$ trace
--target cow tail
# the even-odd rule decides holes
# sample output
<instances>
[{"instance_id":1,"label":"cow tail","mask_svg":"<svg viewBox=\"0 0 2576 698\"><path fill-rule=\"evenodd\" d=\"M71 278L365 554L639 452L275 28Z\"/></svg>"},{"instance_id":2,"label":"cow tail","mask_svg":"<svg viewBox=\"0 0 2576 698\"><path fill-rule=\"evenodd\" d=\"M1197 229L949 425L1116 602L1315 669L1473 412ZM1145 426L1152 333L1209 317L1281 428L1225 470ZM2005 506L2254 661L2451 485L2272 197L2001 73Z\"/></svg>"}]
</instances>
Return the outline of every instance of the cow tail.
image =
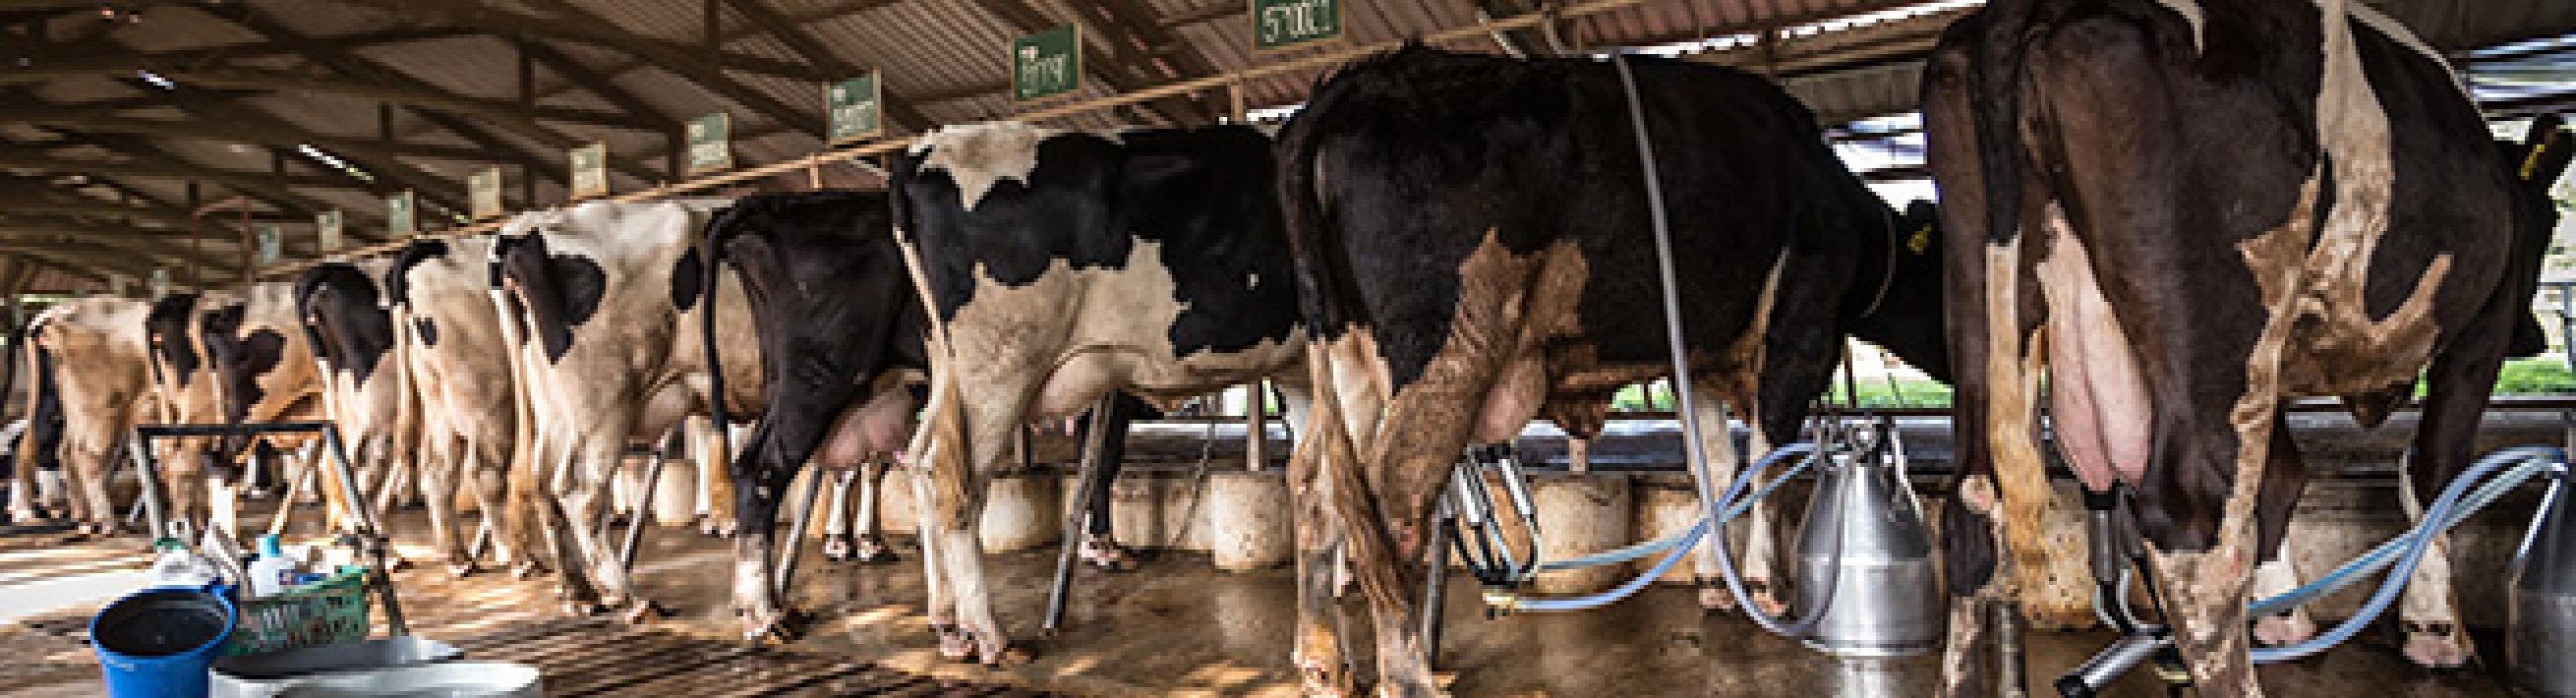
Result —
<instances>
[{"instance_id":1,"label":"cow tail","mask_svg":"<svg viewBox=\"0 0 2576 698\"><path fill-rule=\"evenodd\" d=\"M735 219L741 216L741 206L737 205L718 213L705 225L698 252L703 261L698 265L700 297L700 337L703 345L710 385L709 412L720 456L730 469L735 459L730 430L731 423L726 404L729 396L724 381L724 364L720 354L717 328L718 284L723 245Z\"/></svg>"},{"instance_id":2,"label":"cow tail","mask_svg":"<svg viewBox=\"0 0 2576 698\"><path fill-rule=\"evenodd\" d=\"M38 326L32 323L18 334L20 341L11 345L21 363L17 373L24 375L27 394L26 426L20 433L14 449L13 476L16 498L33 506L39 502L36 486L43 447L50 440L44 437L49 430L44 409L47 394L53 387L54 379L45 368L44 349L34 346Z\"/></svg>"}]
</instances>

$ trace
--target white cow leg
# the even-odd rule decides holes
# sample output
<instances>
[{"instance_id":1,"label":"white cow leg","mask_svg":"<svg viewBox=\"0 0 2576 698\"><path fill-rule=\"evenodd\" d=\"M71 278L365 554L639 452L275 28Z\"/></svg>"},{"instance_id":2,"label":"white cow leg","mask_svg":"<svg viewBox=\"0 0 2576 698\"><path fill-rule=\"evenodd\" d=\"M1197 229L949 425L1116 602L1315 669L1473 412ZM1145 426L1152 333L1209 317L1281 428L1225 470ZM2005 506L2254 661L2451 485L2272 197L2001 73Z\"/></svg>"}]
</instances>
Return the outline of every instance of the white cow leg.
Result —
<instances>
[{"instance_id":1,"label":"white cow leg","mask_svg":"<svg viewBox=\"0 0 2576 698\"><path fill-rule=\"evenodd\" d=\"M1787 611L1787 590L1783 587L1788 581L1787 566L1784 562L1777 532L1778 509L1774 502L1766 498L1748 511L1747 538L1741 560L1751 601L1764 613L1778 617ZM1752 457L1745 462L1750 463L1768 453L1770 448L1754 419L1747 422L1755 426L1751 435L1748 452ZM1777 466L1763 474L1764 481L1776 478L1780 470ZM1744 470L1729 474L1730 478L1745 475ZM1760 486L1762 482L1748 483L1747 488Z\"/></svg>"},{"instance_id":2,"label":"white cow leg","mask_svg":"<svg viewBox=\"0 0 2576 698\"><path fill-rule=\"evenodd\" d=\"M858 529L854 544L853 559L862 563L892 562L896 557L883 538L880 509L887 466L883 461L873 459L862 463L859 467L855 523Z\"/></svg>"},{"instance_id":3,"label":"white cow leg","mask_svg":"<svg viewBox=\"0 0 2576 698\"><path fill-rule=\"evenodd\" d=\"M827 502L824 540L821 551L826 560L837 562L849 561L854 553L851 529L849 500L851 491L859 474L856 468L835 468L828 473L831 478L830 494Z\"/></svg>"},{"instance_id":4,"label":"white cow leg","mask_svg":"<svg viewBox=\"0 0 2576 698\"><path fill-rule=\"evenodd\" d=\"M2255 619L2254 640L2262 646L2285 646L2307 640L2315 634L2316 627L2312 616L2303 605L2286 611L2266 615ZM2285 593L2300 587L2301 579L2293 561L2288 559L2286 541L2279 559L2264 561L2257 566L2254 575L2252 597L2258 599Z\"/></svg>"}]
</instances>

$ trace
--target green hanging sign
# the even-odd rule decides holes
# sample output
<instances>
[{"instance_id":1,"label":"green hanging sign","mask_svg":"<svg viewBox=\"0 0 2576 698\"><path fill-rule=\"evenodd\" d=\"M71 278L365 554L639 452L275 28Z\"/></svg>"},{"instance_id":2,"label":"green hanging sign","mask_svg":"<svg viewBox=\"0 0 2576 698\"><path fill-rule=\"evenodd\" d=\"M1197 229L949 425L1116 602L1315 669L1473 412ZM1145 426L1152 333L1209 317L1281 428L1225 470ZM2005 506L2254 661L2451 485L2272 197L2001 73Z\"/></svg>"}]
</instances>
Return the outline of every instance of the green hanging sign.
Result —
<instances>
[{"instance_id":1,"label":"green hanging sign","mask_svg":"<svg viewBox=\"0 0 2576 698\"><path fill-rule=\"evenodd\" d=\"M413 234L417 231L416 215L417 211L414 193L410 190L405 190L400 193L385 199L387 222L386 227L389 235L397 236Z\"/></svg>"},{"instance_id":2,"label":"green hanging sign","mask_svg":"<svg viewBox=\"0 0 2576 698\"><path fill-rule=\"evenodd\" d=\"M686 170L688 174L700 174L730 169L733 164L728 137L729 127L729 115L723 111L695 118L689 121L686 127L687 165Z\"/></svg>"},{"instance_id":3,"label":"green hanging sign","mask_svg":"<svg viewBox=\"0 0 2576 698\"><path fill-rule=\"evenodd\" d=\"M274 264L282 260L282 227L274 225L262 225L255 231L256 253L256 264L261 266Z\"/></svg>"},{"instance_id":4,"label":"green hanging sign","mask_svg":"<svg viewBox=\"0 0 2576 698\"><path fill-rule=\"evenodd\" d=\"M317 249L324 253L335 251L343 245L345 216L337 209L320 212L316 217L317 227Z\"/></svg>"},{"instance_id":5,"label":"green hanging sign","mask_svg":"<svg viewBox=\"0 0 2576 698\"><path fill-rule=\"evenodd\" d=\"M1081 39L1077 25L1067 25L1019 37L1011 44L1012 92L1015 101L1027 101L1049 98L1074 92L1082 86Z\"/></svg>"},{"instance_id":6,"label":"green hanging sign","mask_svg":"<svg viewBox=\"0 0 2576 698\"><path fill-rule=\"evenodd\" d=\"M1250 0L1253 41L1256 50L1270 50L1341 37L1343 29L1341 0Z\"/></svg>"},{"instance_id":7,"label":"green hanging sign","mask_svg":"<svg viewBox=\"0 0 2576 698\"><path fill-rule=\"evenodd\" d=\"M866 75L832 85L826 89L828 124L827 142L837 144L872 137L882 129L881 110L882 96L879 74L871 73Z\"/></svg>"},{"instance_id":8,"label":"green hanging sign","mask_svg":"<svg viewBox=\"0 0 2576 698\"><path fill-rule=\"evenodd\" d=\"M477 172L469 178L469 214L472 219L480 219L497 216L503 214L502 191L503 180L501 169L497 167L491 167Z\"/></svg>"},{"instance_id":9,"label":"green hanging sign","mask_svg":"<svg viewBox=\"0 0 2576 698\"><path fill-rule=\"evenodd\" d=\"M569 151L570 168L569 197L574 200L606 195L608 191L607 159L607 146L603 141Z\"/></svg>"}]
</instances>

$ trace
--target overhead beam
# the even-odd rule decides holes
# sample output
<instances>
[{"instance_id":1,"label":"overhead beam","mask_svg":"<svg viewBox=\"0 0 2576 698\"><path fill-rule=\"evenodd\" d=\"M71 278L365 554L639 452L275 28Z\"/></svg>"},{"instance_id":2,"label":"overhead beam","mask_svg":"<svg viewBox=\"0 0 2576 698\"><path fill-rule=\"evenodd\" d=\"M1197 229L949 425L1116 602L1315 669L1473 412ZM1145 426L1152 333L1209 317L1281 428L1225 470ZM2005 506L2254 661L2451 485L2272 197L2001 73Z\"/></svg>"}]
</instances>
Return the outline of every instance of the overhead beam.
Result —
<instances>
[{"instance_id":1,"label":"overhead beam","mask_svg":"<svg viewBox=\"0 0 2576 698\"><path fill-rule=\"evenodd\" d=\"M19 214L61 215L97 219L111 219L176 227L183 227L195 222L194 218L180 212L145 207L123 206L103 201L88 203L38 198L12 197L0 197L0 215ZM254 214L248 217L256 223L269 224L311 222L307 219L274 214ZM220 223L230 224L238 220L234 215L224 215Z\"/></svg>"},{"instance_id":2,"label":"overhead beam","mask_svg":"<svg viewBox=\"0 0 2576 698\"><path fill-rule=\"evenodd\" d=\"M373 192L382 187L342 177L299 174L274 174L263 172L217 168L166 160L160 161L109 162L13 153L0 153L0 168L37 170L58 175L82 174L103 176L195 180L245 187L256 187L266 185L364 191Z\"/></svg>"},{"instance_id":3,"label":"overhead beam","mask_svg":"<svg viewBox=\"0 0 2576 698\"><path fill-rule=\"evenodd\" d=\"M201 120L176 120L120 116L93 109L74 107L57 109L0 109L0 123L26 123L51 125L75 130L216 141L268 146L292 150L306 143L329 151L396 157L415 157L474 162L491 162L508 160L482 147L395 143L387 144L376 138L318 135L296 129L254 124L211 124Z\"/></svg>"},{"instance_id":4,"label":"overhead beam","mask_svg":"<svg viewBox=\"0 0 2576 698\"><path fill-rule=\"evenodd\" d=\"M399 43L484 35L484 31L471 27L407 27L293 41L260 40L168 51L140 51L107 49L26 51L24 56L10 56L8 51L0 50L0 57L14 64L17 58L27 58L30 66L63 67L94 66L131 68L136 59L178 65L200 65L218 62L297 55L314 49L352 49Z\"/></svg>"},{"instance_id":5,"label":"overhead beam","mask_svg":"<svg viewBox=\"0 0 2576 698\"><path fill-rule=\"evenodd\" d=\"M467 96L440 89L411 86L393 86L285 70L241 66L195 67L135 60L119 66L34 67L0 68L0 84L27 84L90 76L128 77L144 69L182 85L324 94L444 110L498 120L544 120L623 129L635 129L631 116L612 111L541 105L525 109L509 101Z\"/></svg>"},{"instance_id":6,"label":"overhead beam","mask_svg":"<svg viewBox=\"0 0 2576 698\"><path fill-rule=\"evenodd\" d=\"M562 160L524 151L494 136L491 128L501 128L535 141L546 147L566 149L585 144L589 141L565 135L524 116L494 119L480 115L444 113L440 110L415 108L411 111L429 123L463 137L479 145L517 154L518 161L538 171L551 173L562 168ZM424 90L442 90L376 60L345 50L319 49L302 54L305 59L351 79ZM273 17L243 2L220 8L200 8L210 14L254 32L287 41L304 39L305 35ZM609 162L610 169L642 178L649 170L638 161L612 153ZM496 100L514 111L523 107L514 100ZM465 116L473 116L477 121L467 121Z\"/></svg>"},{"instance_id":7,"label":"overhead beam","mask_svg":"<svg viewBox=\"0 0 2576 698\"><path fill-rule=\"evenodd\" d=\"M817 82L836 78L817 72L809 65L733 50L720 50L710 53L690 42L667 41L632 32L612 22L566 22L557 17L528 14L484 3L423 3L416 0L343 0L344 4L367 6L413 20L478 28L497 34L540 40L570 40L645 57L682 56L694 63L720 62L725 69Z\"/></svg>"},{"instance_id":8,"label":"overhead beam","mask_svg":"<svg viewBox=\"0 0 2576 698\"><path fill-rule=\"evenodd\" d=\"M843 59L830 47L764 0L724 0L727 5L806 60L844 78L855 77L862 72L859 67ZM896 129L922 130L932 126L933 122L901 94L883 85L882 78L879 87L883 93L881 106L890 125Z\"/></svg>"},{"instance_id":9,"label":"overhead beam","mask_svg":"<svg viewBox=\"0 0 2576 698\"><path fill-rule=\"evenodd\" d=\"M702 48L684 48L659 42L635 42L630 49L658 63L659 67L678 73L703 89L726 98L753 112L747 116L765 116L803 132L821 134L826 127L819 102L801 107L790 105L765 93L747 86L725 74L725 69L738 67L729 61L721 66L708 61ZM615 25L607 18L567 0L530 0L530 4L560 18L566 24ZM822 78L804 77L815 83L819 94Z\"/></svg>"}]
</instances>

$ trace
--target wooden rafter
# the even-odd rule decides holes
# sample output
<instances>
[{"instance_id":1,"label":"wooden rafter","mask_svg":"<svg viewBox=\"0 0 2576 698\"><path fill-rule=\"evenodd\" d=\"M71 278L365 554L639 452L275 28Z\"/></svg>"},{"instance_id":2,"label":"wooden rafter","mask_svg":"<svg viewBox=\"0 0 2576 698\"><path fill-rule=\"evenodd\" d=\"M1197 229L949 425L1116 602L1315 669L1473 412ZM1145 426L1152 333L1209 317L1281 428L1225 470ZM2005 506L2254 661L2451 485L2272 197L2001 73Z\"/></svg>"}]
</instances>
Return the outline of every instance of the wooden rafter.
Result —
<instances>
[{"instance_id":1,"label":"wooden rafter","mask_svg":"<svg viewBox=\"0 0 2576 698\"><path fill-rule=\"evenodd\" d=\"M862 72L859 67L843 59L828 46L764 0L725 0L725 3L765 32L779 40L800 56L836 75L854 77ZM883 103L881 107L890 125L897 129L926 129L934 123L901 94L881 84Z\"/></svg>"},{"instance_id":2,"label":"wooden rafter","mask_svg":"<svg viewBox=\"0 0 2576 698\"><path fill-rule=\"evenodd\" d=\"M471 97L426 84L390 85L295 71L241 66L199 67L136 61L117 66L33 67L0 71L0 84L22 84L94 76L131 76L144 69L183 85L251 89L334 95L371 101L438 109L499 121L545 120L624 129L634 128L633 120L620 112L569 107L539 106L524 110L510 101Z\"/></svg>"},{"instance_id":3,"label":"wooden rafter","mask_svg":"<svg viewBox=\"0 0 2576 698\"><path fill-rule=\"evenodd\" d=\"M506 142L493 135L489 127L505 129L551 148L570 148L588 143L587 139L576 138L551 129L522 114L493 120L484 114L446 114L441 110L416 108L411 111L429 122L486 147L503 148ZM445 91L382 63L347 50L319 49L303 53L303 58L352 79L418 90ZM284 41L294 41L309 38L247 3L238 3L218 9L207 8L202 10L254 32ZM520 154L513 159L542 172L562 167L561 161L538 156L508 145L506 150ZM643 178L648 170L639 160L612 153L609 164L611 169ZM507 105L508 110L520 109L524 106L509 100L492 100Z\"/></svg>"}]
</instances>

